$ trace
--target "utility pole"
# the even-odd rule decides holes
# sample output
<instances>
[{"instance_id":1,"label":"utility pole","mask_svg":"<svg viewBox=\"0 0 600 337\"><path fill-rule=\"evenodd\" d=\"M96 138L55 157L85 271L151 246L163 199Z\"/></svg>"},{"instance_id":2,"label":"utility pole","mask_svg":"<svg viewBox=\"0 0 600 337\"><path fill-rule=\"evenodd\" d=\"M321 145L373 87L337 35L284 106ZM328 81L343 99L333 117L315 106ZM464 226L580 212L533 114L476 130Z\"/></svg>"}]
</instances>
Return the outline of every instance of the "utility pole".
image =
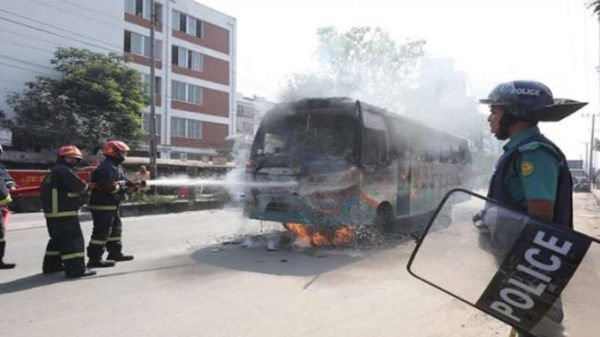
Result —
<instances>
[{"instance_id":1,"label":"utility pole","mask_svg":"<svg viewBox=\"0 0 600 337\"><path fill-rule=\"evenodd\" d=\"M150 167L151 179L156 179L157 175L157 166L156 162L157 158L156 116L155 107L155 64L155 31L156 17L155 4L154 0L150 0L151 12L150 37L150 58L151 62L150 69L150 115L149 126L150 132L149 143Z\"/></svg>"},{"instance_id":2,"label":"utility pole","mask_svg":"<svg viewBox=\"0 0 600 337\"><path fill-rule=\"evenodd\" d=\"M593 185L594 175L593 166L593 162L594 142L594 138L595 118L595 114L592 113L591 137L590 143L589 162L588 161L589 169L589 174L588 179L589 177L590 190L591 192Z\"/></svg>"}]
</instances>

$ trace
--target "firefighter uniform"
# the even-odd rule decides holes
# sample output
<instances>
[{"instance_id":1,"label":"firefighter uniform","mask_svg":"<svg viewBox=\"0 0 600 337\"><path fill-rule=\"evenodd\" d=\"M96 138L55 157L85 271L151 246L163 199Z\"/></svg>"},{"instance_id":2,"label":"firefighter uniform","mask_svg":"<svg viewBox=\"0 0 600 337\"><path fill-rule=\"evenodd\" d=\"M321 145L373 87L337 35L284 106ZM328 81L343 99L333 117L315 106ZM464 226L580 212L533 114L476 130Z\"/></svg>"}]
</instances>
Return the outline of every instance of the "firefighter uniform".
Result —
<instances>
[{"instance_id":1,"label":"firefighter uniform","mask_svg":"<svg viewBox=\"0 0 600 337\"><path fill-rule=\"evenodd\" d=\"M78 211L82 203L82 196L87 189L87 184L77 176L73 168L66 163L63 157L59 157L55 165L43 181L41 188L41 199L50 238L48 242L43 262L43 273L49 273L56 272L64 269L66 276L72 278L92 275L96 272L87 271L85 265L84 239L78 216Z\"/></svg>"},{"instance_id":2,"label":"firefighter uniform","mask_svg":"<svg viewBox=\"0 0 600 337\"><path fill-rule=\"evenodd\" d=\"M88 206L93 218L93 232L87 250L89 260L88 267L109 267L114 265L114 261L125 261L132 260L134 256L122 254L122 224L119 214L119 206L124 195L132 183L125 178L121 164L125 158L121 153L130 149L123 143L118 141L109 141L104 147L103 152L106 157L98 167L91 175L92 190ZM105 248L108 252L107 261L102 259Z\"/></svg>"},{"instance_id":3,"label":"firefighter uniform","mask_svg":"<svg viewBox=\"0 0 600 337\"><path fill-rule=\"evenodd\" d=\"M15 187L14 181L7 171L4 166L0 166L0 205L1 209L0 214L0 269L10 269L16 266L14 263L7 263L3 262L6 244L5 233L5 216L9 211L7 207L12 201L9 189Z\"/></svg>"}]
</instances>

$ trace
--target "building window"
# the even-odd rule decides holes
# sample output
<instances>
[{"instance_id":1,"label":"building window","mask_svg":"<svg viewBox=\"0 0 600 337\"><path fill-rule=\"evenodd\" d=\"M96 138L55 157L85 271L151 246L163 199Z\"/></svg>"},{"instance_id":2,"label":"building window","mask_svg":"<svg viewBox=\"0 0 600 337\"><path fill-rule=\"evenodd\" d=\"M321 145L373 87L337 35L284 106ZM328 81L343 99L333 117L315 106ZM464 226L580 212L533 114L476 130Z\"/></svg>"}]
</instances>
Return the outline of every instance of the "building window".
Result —
<instances>
[{"instance_id":1,"label":"building window","mask_svg":"<svg viewBox=\"0 0 600 337\"><path fill-rule=\"evenodd\" d=\"M192 70L201 71L203 70L203 55L197 52L192 51L188 51L190 52L190 62L189 66Z\"/></svg>"},{"instance_id":2,"label":"building window","mask_svg":"<svg viewBox=\"0 0 600 337\"><path fill-rule=\"evenodd\" d=\"M173 10L173 20L172 27L176 30L186 33L186 34L198 37L202 37L202 21L179 12Z\"/></svg>"},{"instance_id":3,"label":"building window","mask_svg":"<svg viewBox=\"0 0 600 337\"><path fill-rule=\"evenodd\" d=\"M150 75L148 74L143 74L143 80L142 78L144 85L145 93L149 98L150 94ZM162 90L162 82L161 77L157 76L155 76L155 95L160 95L160 94Z\"/></svg>"},{"instance_id":4,"label":"building window","mask_svg":"<svg viewBox=\"0 0 600 337\"><path fill-rule=\"evenodd\" d=\"M183 67L187 68L188 60L188 54L187 50L182 48L177 48L179 49L177 65L181 67Z\"/></svg>"},{"instance_id":5,"label":"building window","mask_svg":"<svg viewBox=\"0 0 600 337\"><path fill-rule=\"evenodd\" d=\"M198 139L202 139L202 122L197 120L175 117L171 117L171 137L189 138Z\"/></svg>"},{"instance_id":6,"label":"building window","mask_svg":"<svg viewBox=\"0 0 600 337\"><path fill-rule=\"evenodd\" d=\"M150 114L148 113L143 113L142 116L142 131L147 134L150 134ZM162 125L161 127L161 116L160 114L156 114L156 130L157 136L161 134Z\"/></svg>"},{"instance_id":7,"label":"building window","mask_svg":"<svg viewBox=\"0 0 600 337\"><path fill-rule=\"evenodd\" d=\"M174 100L196 104L203 104L203 92L202 87L173 80L172 83L172 90L171 95Z\"/></svg>"},{"instance_id":8,"label":"building window","mask_svg":"<svg viewBox=\"0 0 600 337\"><path fill-rule=\"evenodd\" d=\"M136 0L125 0L125 12L131 14L136 15Z\"/></svg>"},{"instance_id":9,"label":"building window","mask_svg":"<svg viewBox=\"0 0 600 337\"><path fill-rule=\"evenodd\" d=\"M203 71L203 55L197 52L173 45L172 48L172 63L180 67L185 68L191 69L197 71Z\"/></svg>"},{"instance_id":10,"label":"building window","mask_svg":"<svg viewBox=\"0 0 600 337\"><path fill-rule=\"evenodd\" d=\"M125 12L134 15L141 17L147 20L151 19L151 0L125 0ZM162 23L162 4L155 2L155 10L157 23L160 24Z\"/></svg>"},{"instance_id":11,"label":"building window","mask_svg":"<svg viewBox=\"0 0 600 337\"><path fill-rule=\"evenodd\" d=\"M186 134L186 118L171 117L171 136L174 137L178 137L185 138Z\"/></svg>"},{"instance_id":12,"label":"building window","mask_svg":"<svg viewBox=\"0 0 600 337\"><path fill-rule=\"evenodd\" d=\"M150 57L150 38L146 36L128 31L124 31L124 51L137 55L148 57ZM158 61L161 59L162 43L160 40L155 40L155 57Z\"/></svg>"},{"instance_id":13,"label":"building window","mask_svg":"<svg viewBox=\"0 0 600 337\"><path fill-rule=\"evenodd\" d=\"M201 139L202 137L202 122L200 121L188 119L187 122L187 138Z\"/></svg>"},{"instance_id":14,"label":"building window","mask_svg":"<svg viewBox=\"0 0 600 337\"><path fill-rule=\"evenodd\" d=\"M185 102L186 100L186 84L182 82L176 81L172 81L172 99Z\"/></svg>"},{"instance_id":15,"label":"building window","mask_svg":"<svg viewBox=\"0 0 600 337\"><path fill-rule=\"evenodd\" d=\"M199 86L188 84L187 87L188 94L187 101L193 103L198 104L202 104L202 88Z\"/></svg>"}]
</instances>

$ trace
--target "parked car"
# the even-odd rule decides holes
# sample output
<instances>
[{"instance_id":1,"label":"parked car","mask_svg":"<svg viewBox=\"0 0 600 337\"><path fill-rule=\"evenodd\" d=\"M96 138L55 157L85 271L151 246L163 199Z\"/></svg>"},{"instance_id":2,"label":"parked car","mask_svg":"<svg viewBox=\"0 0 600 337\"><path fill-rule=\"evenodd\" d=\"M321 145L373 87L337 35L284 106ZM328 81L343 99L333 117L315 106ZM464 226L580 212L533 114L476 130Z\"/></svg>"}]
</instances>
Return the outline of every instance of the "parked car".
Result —
<instances>
[{"instance_id":1,"label":"parked car","mask_svg":"<svg viewBox=\"0 0 600 337\"><path fill-rule=\"evenodd\" d=\"M579 169L572 169L571 172L573 180L573 191L576 192L590 192L590 181L588 175L583 170Z\"/></svg>"}]
</instances>

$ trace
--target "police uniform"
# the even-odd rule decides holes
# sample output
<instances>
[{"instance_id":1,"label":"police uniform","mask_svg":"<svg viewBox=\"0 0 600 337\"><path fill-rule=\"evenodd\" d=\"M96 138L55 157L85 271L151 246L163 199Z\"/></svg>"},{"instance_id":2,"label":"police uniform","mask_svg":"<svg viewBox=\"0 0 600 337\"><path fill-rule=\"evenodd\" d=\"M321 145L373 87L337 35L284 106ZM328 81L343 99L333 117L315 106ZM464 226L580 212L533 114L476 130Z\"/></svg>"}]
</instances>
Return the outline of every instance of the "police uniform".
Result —
<instances>
[{"instance_id":1,"label":"police uniform","mask_svg":"<svg viewBox=\"0 0 600 337\"><path fill-rule=\"evenodd\" d=\"M14 180L9 174L4 166L0 166L0 207L2 208L0 212L0 269L7 269L14 268L16 264L10 263L4 263L3 260L6 245L5 232L5 216L9 211L7 207L12 201L9 189L15 186Z\"/></svg>"},{"instance_id":2,"label":"police uniform","mask_svg":"<svg viewBox=\"0 0 600 337\"><path fill-rule=\"evenodd\" d=\"M512 81L497 85L486 99L479 102L491 105L491 114L487 121L496 123L495 136L500 140L511 139L504 147L504 153L497 161L488 192L488 197L506 206L529 214L528 201L540 200L551 201L554 205L551 223L569 228L573 228L572 219L573 212L572 197L572 180L565 156L556 145L542 135L536 125L539 122L559 121L585 106L588 103L564 99L555 99L550 89L542 83L534 81ZM561 303L559 298L545 316L556 322L562 322L563 316ZM551 336L564 336L564 329L561 325L552 329ZM529 125L521 123L515 135L512 127L520 122L529 122ZM499 119L492 119L498 111L502 112ZM527 332L519 332L519 336L532 336ZM498 234L502 227L500 222L495 230Z\"/></svg>"},{"instance_id":3,"label":"police uniform","mask_svg":"<svg viewBox=\"0 0 600 337\"><path fill-rule=\"evenodd\" d=\"M92 214L93 222L93 229L91 239L87 251L89 259L89 266L97 266L102 267L110 265L102 265L108 261L102 261L102 257L105 247L108 252L108 260L121 261L132 260L132 256L123 255L121 238L122 232L122 223L119 214L119 207L124 194L127 190L127 182L121 164L111 157L107 157L102 162L97 169L92 172L91 178L92 190L88 207Z\"/></svg>"},{"instance_id":4,"label":"police uniform","mask_svg":"<svg viewBox=\"0 0 600 337\"><path fill-rule=\"evenodd\" d=\"M48 230L50 237L43 262L43 273L50 273L64 270L67 277L82 277L86 270L85 265L84 240L78 216L78 211L82 202L82 194L87 190L87 184L77 176L73 168L65 164L60 158L42 183L41 192L41 199Z\"/></svg>"},{"instance_id":5,"label":"police uniform","mask_svg":"<svg viewBox=\"0 0 600 337\"><path fill-rule=\"evenodd\" d=\"M554 202L554 223L572 228L572 182L566 159L559 148L541 134L537 125L523 130L514 136L510 140L504 147L504 153L497 162L495 171L490 184L488 197L516 209L527 212L527 201L534 200L546 200Z\"/></svg>"}]
</instances>

